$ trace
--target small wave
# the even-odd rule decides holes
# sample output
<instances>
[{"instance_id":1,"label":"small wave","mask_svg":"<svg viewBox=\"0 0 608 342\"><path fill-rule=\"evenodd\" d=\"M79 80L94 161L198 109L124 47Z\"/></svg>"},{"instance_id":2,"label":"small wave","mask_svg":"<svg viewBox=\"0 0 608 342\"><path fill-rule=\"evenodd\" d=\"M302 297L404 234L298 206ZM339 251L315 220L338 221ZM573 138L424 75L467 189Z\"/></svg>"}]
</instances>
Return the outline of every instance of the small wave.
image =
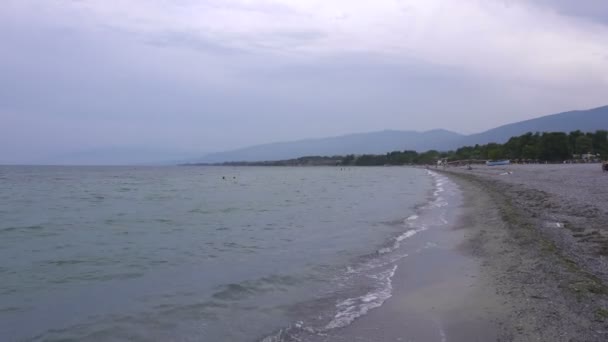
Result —
<instances>
[{"instance_id":1,"label":"small wave","mask_svg":"<svg viewBox=\"0 0 608 342\"><path fill-rule=\"evenodd\" d=\"M86 262L85 260L69 259L63 259L59 260L53 260L45 262L46 264L58 266L67 266L85 263Z\"/></svg>"},{"instance_id":2,"label":"small wave","mask_svg":"<svg viewBox=\"0 0 608 342\"><path fill-rule=\"evenodd\" d=\"M237 300L245 298L256 293L257 291L245 285L237 284L229 284L222 287L224 289L212 295L214 298L224 300Z\"/></svg>"},{"instance_id":3,"label":"small wave","mask_svg":"<svg viewBox=\"0 0 608 342\"><path fill-rule=\"evenodd\" d=\"M421 230L410 230L397 237L396 240L398 242L400 242L408 238L413 236Z\"/></svg>"},{"instance_id":4,"label":"small wave","mask_svg":"<svg viewBox=\"0 0 608 342\"><path fill-rule=\"evenodd\" d=\"M394 239L394 241L391 246L384 247L378 250L378 254L386 254L391 252L397 249L401 246L400 243L401 242L427 229L426 226L421 226L420 228L416 229L411 229L398 236Z\"/></svg>"},{"instance_id":5,"label":"small wave","mask_svg":"<svg viewBox=\"0 0 608 342\"><path fill-rule=\"evenodd\" d=\"M435 182L434 183L435 189L433 192L433 196L437 199L434 201L438 201L440 197L441 193L445 192L445 190L444 185L448 183L450 181L445 177L441 176L438 174L434 172L427 170L427 174L433 178Z\"/></svg>"},{"instance_id":6,"label":"small wave","mask_svg":"<svg viewBox=\"0 0 608 342\"><path fill-rule=\"evenodd\" d=\"M282 329L275 333L260 340L260 342L296 342L301 340L298 336L301 332L313 334L324 335L313 328L305 326L303 321L298 321L286 328Z\"/></svg>"},{"instance_id":7,"label":"small wave","mask_svg":"<svg viewBox=\"0 0 608 342\"><path fill-rule=\"evenodd\" d=\"M564 224L560 222L554 222L546 221L545 223L544 221L544 226L548 228L563 228L564 226Z\"/></svg>"},{"instance_id":8,"label":"small wave","mask_svg":"<svg viewBox=\"0 0 608 342\"><path fill-rule=\"evenodd\" d=\"M195 208L188 211L190 213L207 214L213 213L214 212L210 210L206 210L201 208Z\"/></svg>"},{"instance_id":9,"label":"small wave","mask_svg":"<svg viewBox=\"0 0 608 342\"><path fill-rule=\"evenodd\" d=\"M447 336L441 324L441 322L437 322L439 334L440 336L440 341L443 342L447 342Z\"/></svg>"},{"instance_id":10,"label":"small wave","mask_svg":"<svg viewBox=\"0 0 608 342\"><path fill-rule=\"evenodd\" d=\"M335 306L339 310L332 320L326 325L324 330L329 330L346 326L353 322L356 319L366 314L370 310L379 307L388 299L392 296L392 279L398 267L399 266L395 265L392 268L374 276L373 277L378 280L379 284L378 289L359 297L346 299Z\"/></svg>"},{"instance_id":11,"label":"small wave","mask_svg":"<svg viewBox=\"0 0 608 342\"><path fill-rule=\"evenodd\" d=\"M448 224L448 220L445 217L445 212L442 212L439 216L439 218L442 223L442 224L446 225Z\"/></svg>"},{"instance_id":12,"label":"small wave","mask_svg":"<svg viewBox=\"0 0 608 342\"><path fill-rule=\"evenodd\" d=\"M256 295L277 290L283 290L291 286L297 285L300 280L294 277L286 275L279 275L275 274L254 280L249 280L238 283L234 283L221 286L219 291L211 295L216 299L231 301L236 300L241 300Z\"/></svg>"},{"instance_id":13,"label":"small wave","mask_svg":"<svg viewBox=\"0 0 608 342\"><path fill-rule=\"evenodd\" d=\"M39 230L44 229L44 227L40 225L29 225L31 226L12 227L8 227L0 229L0 231L4 232L8 232L22 230Z\"/></svg>"},{"instance_id":14,"label":"small wave","mask_svg":"<svg viewBox=\"0 0 608 342\"><path fill-rule=\"evenodd\" d=\"M374 258L369 260L354 267L350 266L347 267L346 272L347 275L355 275L366 274L371 271L387 267L395 263L404 258L408 257L410 255L407 253L396 253L386 258ZM384 253L385 255L388 253Z\"/></svg>"},{"instance_id":15,"label":"small wave","mask_svg":"<svg viewBox=\"0 0 608 342\"><path fill-rule=\"evenodd\" d=\"M437 208L441 208L447 206L449 203L441 196L437 196L435 200L433 200L430 204L431 207Z\"/></svg>"}]
</instances>

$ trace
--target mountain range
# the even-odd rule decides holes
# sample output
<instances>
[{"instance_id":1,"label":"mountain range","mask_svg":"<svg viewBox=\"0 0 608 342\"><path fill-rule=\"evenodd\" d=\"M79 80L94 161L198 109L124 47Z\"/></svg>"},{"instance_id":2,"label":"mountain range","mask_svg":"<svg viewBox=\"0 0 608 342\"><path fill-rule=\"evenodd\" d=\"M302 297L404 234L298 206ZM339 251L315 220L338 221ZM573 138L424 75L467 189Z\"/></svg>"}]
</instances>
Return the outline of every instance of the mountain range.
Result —
<instances>
[{"instance_id":1,"label":"mountain range","mask_svg":"<svg viewBox=\"0 0 608 342\"><path fill-rule=\"evenodd\" d=\"M560 113L501 126L481 133L465 135L441 129L433 130L424 132L388 130L368 133L361 133L325 138L273 143L253 146L230 151L209 154L194 162L211 163L218 163L232 161L265 161L280 160L314 155L327 156L351 154L379 154L397 150L414 150L421 152L434 149L441 151L453 150L463 146L468 146L493 142L500 143L506 142L509 138L531 132L568 132L578 130L588 132L603 129L608 129L608 106L586 110L579 110Z\"/></svg>"}]
</instances>

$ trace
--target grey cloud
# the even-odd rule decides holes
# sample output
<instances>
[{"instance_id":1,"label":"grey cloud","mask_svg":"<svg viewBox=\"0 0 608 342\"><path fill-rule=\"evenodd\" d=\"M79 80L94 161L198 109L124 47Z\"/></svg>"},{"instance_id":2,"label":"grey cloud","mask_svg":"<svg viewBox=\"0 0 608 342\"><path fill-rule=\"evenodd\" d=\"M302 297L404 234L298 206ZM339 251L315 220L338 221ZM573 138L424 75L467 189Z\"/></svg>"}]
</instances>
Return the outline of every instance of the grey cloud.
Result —
<instances>
[{"instance_id":1,"label":"grey cloud","mask_svg":"<svg viewBox=\"0 0 608 342\"><path fill-rule=\"evenodd\" d=\"M327 57L293 59L267 54L265 50L299 46L327 38L324 33L312 30L287 30L246 35L216 36L196 31L160 30L156 32L136 32L109 25L94 30L70 28L52 29L31 18L0 22L0 41L3 45L0 57L0 162L45 160L52 155L73 155L82 150L116 154L114 147L129 152L123 158L153 150L177 156L182 151L211 152L262 143L385 129L423 129L443 128L470 133L538 115L572 109L572 89L547 89L525 84L499 82L490 76L479 75L457 68L367 53L344 53ZM231 74L229 79L215 83L204 78L208 73ZM581 103L606 90L597 88L586 90ZM268 5L265 11L290 11Z\"/></svg>"},{"instance_id":2,"label":"grey cloud","mask_svg":"<svg viewBox=\"0 0 608 342\"><path fill-rule=\"evenodd\" d=\"M203 0L202 3L211 8L257 12L269 14L290 15L297 15L300 13L291 7L285 4L279 3L275 1L265 1L267 0L252 2L240 2L220 0Z\"/></svg>"},{"instance_id":3,"label":"grey cloud","mask_svg":"<svg viewBox=\"0 0 608 342\"><path fill-rule=\"evenodd\" d=\"M140 35L141 39L144 43L158 47L170 48L174 47L185 48L209 54L224 55L230 55L247 54L269 50L278 50L297 47L325 38L326 34L322 32L310 30L311 31L285 31L269 32L262 34L251 35L245 34L234 34L211 37L201 32L189 31L170 31Z\"/></svg>"},{"instance_id":4,"label":"grey cloud","mask_svg":"<svg viewBox=\"0 0 608 342\"><path fill-rule=\"evenodd\" d=\"M225 55L231 55L244 53L247 51L235 46L231 46L227 40L216 37L215 38L205 37L201 32L187 31L164 31L166 32L144 34L141 38L144 43L159 47L175 47L186 48L210 54Z\"/></svg>"},{"instance_id":5,"label":"grey cloud","mask_svg":"<svg viewBox=\"0 0 608 342\"><path fill-rule=\"evenodd\" d=\"M291 49L307 45L316 41L326 38L327 34L320 31L308 30L310 31L284 31L268 32L264 34L259 34L255 36L246 36L240 37L253 47L262 50L267 50L265 49L274 50Z\"/></svg>"},{"instance_id":6,"label":"grey cloud","mask_svg":"<svg viewBox=\"0 0 608 342\"><path fill-rule=\"evenodd\" d=\"M587 0L583 1L569 0L530 0L523 3L532 3L555 11L563 15L583 18L591 20L598 23L608 25L608 1L604 0Z\"/></svg>"}]
</instances>

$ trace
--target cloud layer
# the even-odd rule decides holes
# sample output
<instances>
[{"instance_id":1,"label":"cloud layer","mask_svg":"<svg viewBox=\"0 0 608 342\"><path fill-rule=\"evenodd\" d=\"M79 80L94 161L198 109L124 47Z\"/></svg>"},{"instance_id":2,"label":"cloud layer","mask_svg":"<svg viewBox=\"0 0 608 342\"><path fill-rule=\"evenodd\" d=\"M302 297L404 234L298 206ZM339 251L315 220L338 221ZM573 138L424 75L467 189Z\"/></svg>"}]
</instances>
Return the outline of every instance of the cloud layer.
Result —
<instances>
[{"instance_id":1,"label":"cloud layer","mask_svg":"<svg viewBox=\"0 0 608 342\"><path fill-rule=\"evenodd\" d=\"M30 162L92 148L134 146L200 153L256 143L388 128L421 130L441 127L462 132L474 132L509 122L559 111L603 105L608 88L608 5L603 1L588 1L583 4L562 0L507 1L381 0L370 2L304 0L258 1L164 1L160 0L106 1L44 1L10 0L0 10L0 72L4 75L0 80L0 145L0 162Z\"/></svg>"}]
</instances>

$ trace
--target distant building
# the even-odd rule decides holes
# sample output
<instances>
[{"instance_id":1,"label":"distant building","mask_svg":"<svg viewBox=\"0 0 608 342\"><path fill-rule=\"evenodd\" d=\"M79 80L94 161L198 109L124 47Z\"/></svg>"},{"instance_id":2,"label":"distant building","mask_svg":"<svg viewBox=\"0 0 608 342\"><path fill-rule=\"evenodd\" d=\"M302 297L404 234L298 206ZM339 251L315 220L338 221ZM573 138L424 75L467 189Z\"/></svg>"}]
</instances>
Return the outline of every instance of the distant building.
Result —
<instances>
[{"instance_id":1,"label":"distant building","mask_svg":"<svg viewBox=\"0 0 608 342\"><path fill-rule=\"evenodd\" d=\"M595 160L600 158L600 155L598 154L588 153L580 155L582 160L588 161Z\"/></svg>"}]
</instances>

